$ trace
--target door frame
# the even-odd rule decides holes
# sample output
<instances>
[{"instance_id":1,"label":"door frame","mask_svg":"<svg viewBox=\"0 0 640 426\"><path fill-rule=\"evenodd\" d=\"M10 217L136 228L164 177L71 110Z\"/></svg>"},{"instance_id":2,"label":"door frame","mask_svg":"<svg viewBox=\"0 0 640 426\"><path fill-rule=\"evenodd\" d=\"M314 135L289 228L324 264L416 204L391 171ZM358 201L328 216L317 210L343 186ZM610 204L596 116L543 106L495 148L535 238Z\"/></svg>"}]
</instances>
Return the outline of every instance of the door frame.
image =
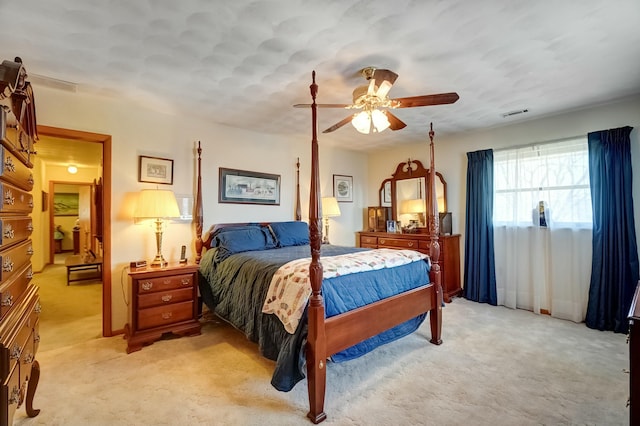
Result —
<instances>
[{"instance_id":1,"label":"door frame","mask_svg":"<svg viewBox=\"0 0 640 426\"><path fill-rule=\"evenodd\" d=\"M111 196L112 174L112 139L111 135L88 132L41 125L37 126L38 134L40 135L86 142L102 143L102 163L103 197L102 215L103 219L103 283L102 287L103 291L102 298L102 334L105 338L113 336L112 321L112 279L111 256Z\"/></svg>"}]
</instances>

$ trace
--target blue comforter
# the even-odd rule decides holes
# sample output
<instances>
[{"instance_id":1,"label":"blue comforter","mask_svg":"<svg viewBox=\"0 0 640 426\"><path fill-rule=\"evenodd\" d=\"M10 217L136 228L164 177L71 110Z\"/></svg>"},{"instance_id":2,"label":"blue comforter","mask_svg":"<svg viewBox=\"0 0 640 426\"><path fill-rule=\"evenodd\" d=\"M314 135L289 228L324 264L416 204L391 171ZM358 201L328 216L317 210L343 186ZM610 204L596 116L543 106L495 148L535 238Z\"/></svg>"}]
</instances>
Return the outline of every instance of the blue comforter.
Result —
<instances>
[{"instance_id":1,"label":"blue comforter","mask_svg":"<svg viewBox=\"0 0 640 426\"><path fill-rule=\"evenodd\" d=\"M226 258L216 255L217 248L208 249L201 260L199 285L203 302L217 315L245 333L248 339L257 343L261 354L267 358L276 361L276 367L271 383L277 390L290 391L304 376L304 344L307 333L306 313L294 335L287 333L279 319L274 314L265 314L261 311L271 279L279 267L294 259L310 257L310 247L306 245L237 253ZM394 268L365 272L325 279L322 287L325 304L325 315L330 317L416 287L428 283L429 264L420 261ZM416 330L425 319L424 314L331 356L332 361L339 362L359 357L381 345L395 340ZM322 245L322 257L343 254L366 249L326 245Z\"/></svg>"}]
</instances>

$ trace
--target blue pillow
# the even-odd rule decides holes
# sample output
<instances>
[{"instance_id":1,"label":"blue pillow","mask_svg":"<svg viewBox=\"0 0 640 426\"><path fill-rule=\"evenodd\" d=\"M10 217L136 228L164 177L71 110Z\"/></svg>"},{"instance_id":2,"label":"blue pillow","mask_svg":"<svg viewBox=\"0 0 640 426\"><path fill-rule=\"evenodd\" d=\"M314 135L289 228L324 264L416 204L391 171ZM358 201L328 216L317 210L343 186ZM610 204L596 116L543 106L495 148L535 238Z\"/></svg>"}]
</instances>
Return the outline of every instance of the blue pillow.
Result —
<instances>
[{"instance_id":1,"label":"blue pillow","mask_svg":"<svg viewBox=\"0 0 640 426\"><path fill-rule=\"evenodd\" d=\"M271 228L276 236L278 247L285 247L290 246L305 245L309 244L309 230L307 222L295 221L290 221L288 222L275 222L270 224Z\"/></svg>"},{"instance_id":2,"label":"blue pillow","mask_svg":"<svg viewBox=\"0 0 640 426\"><path fill-rule=\"evenodd\" d=\"M248 228L231 229L227 231L220 233L215 237L212 245L222 251L227 255L241 252L266 249L268 245L272 248L275 246L272 239L269 243L267 240L268 231L261 227L246 227Z\"/></svg>"}]
</instances>

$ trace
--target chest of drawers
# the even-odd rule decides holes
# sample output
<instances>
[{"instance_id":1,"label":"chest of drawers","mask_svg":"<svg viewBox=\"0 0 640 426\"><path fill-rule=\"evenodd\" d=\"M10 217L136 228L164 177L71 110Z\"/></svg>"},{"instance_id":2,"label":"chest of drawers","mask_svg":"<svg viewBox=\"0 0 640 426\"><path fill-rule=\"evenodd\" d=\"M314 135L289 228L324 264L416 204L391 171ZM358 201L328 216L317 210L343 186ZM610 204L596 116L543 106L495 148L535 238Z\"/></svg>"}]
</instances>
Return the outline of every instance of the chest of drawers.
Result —
<instances>
[{"instance_id":1,"label":"chest of drawers","mask_svg":"<svg viewBox=\"0 0 640 426\"><path fill-rule=\"evenodd\" d=\"M8 94L13 90L1 91L6 97L0 96L0 383L0 426L11 425L16 411L25 401L27 415L34 418L39 412L32 405L39 378L40 370L36 355L40 340L39 329L39 320L41 308L37 287L31 281L33 275L31 263L33 248L31 237L33 229L31 214L34 206L32 192L34 185L31 157L34 150L34 139L22 124L31 120L31 115L24 112L34 105L26 92ZM6 61L0 65L0 77L10 75ZM16 63L10 63L9 68L15 67Z\"/></svg>"},{"instance_id":2,"label":"chest of drawers","mask_svg":"<svg viewBox=\"0 0 640 426\"><path fill-rule=\"evenodd\" d=\"M441 279L443 290L443 299L448 303L454 297L461 293L462 289L460 275L460 234L439 236L440 252L439 264L441 271ZM358 242L360 247L373 248L412 249L429 255L429 248L430 242L428 234L400 234L381 232L358 232Z\"/></svg>"},{"instance_id":3,"label":"chest of drawers","mask_svg":"<svg viewBox=\"0 0 640 426\"><path fill-rule=\"evenodd\" d=\"M128 323L125 327L125 336L128 342L127 353L139 350L145 345L160 339L162 335L169 332L180 335L191 335L200 334L201 326L197 318L198 314L197 291L197 276L198 266L177 264L161 268L152 268L132 269L129 274L131 281L131 297Z\"/></svg>"}]
</instances>

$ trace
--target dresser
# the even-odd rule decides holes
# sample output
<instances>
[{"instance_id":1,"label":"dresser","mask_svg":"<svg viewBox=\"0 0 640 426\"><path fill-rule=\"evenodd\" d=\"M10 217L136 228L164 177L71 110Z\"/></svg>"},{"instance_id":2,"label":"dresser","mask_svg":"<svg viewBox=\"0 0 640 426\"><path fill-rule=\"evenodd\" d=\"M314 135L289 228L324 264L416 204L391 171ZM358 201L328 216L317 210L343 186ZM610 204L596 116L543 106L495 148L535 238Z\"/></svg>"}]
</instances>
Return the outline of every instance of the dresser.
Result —
<instances>
[{"instance_id":1,"label":"dresser","mask_svg":"<svg viewBox=\"0 0 640 426\"><path fill-rule=\"evenodd\" d=\"M127 353L138 351L145 345L150 344L159 339L166 333L173 333L179 335L200 335L201 325L198 319L198 310L197 283L198 265L175 264L160 268L131 268L129 274L131 282L129 321L125 327L125 337L127 341Z\"/></svg>"},{"instance_id":2,"label":"dresser","mask_svg":"<svg viewBox=\"0 0 640 426\"><path fill-rule=\"evenodd\" d=\"M34 202L32 193L34 182L32 158L34 143L35 118L32 93L22 80L15 86L2 79L16 80L24 70L19 62L4 61L0 66L0 250L0 378L2 382L0 393L0 426L12 425L15 412L25 403L27 415L34 418L39 412L32 405L40 374L40 370L36 355L40 340L39 329L39 319L41 308L37 286L31 282L32 274L31 258L33 254L31 238L33 227L31 218Z\"/></svg>"},{"instance_id":3,"label":"dresser","mask_svg":"<svg viewBox=\"0 0 640 426\"><path fill-rule=\"evenodd\" d=\"M441 279L443 290L443 297L446 303L451 302L451 298L460 294L462 290L461 284L460 261L460 234L439 236L440 252L439 262L441 271ZM416 250L429 255L429 248L430 242L428 234L406 234L379 232L358 232L357 238L360 247L377 248L406 249Z\"/></svg>"}]
</instances>

